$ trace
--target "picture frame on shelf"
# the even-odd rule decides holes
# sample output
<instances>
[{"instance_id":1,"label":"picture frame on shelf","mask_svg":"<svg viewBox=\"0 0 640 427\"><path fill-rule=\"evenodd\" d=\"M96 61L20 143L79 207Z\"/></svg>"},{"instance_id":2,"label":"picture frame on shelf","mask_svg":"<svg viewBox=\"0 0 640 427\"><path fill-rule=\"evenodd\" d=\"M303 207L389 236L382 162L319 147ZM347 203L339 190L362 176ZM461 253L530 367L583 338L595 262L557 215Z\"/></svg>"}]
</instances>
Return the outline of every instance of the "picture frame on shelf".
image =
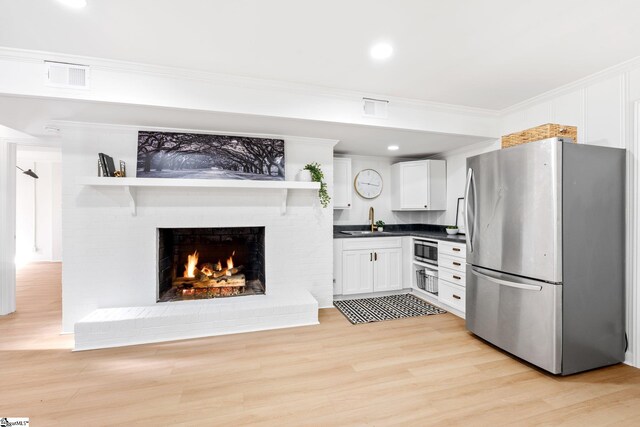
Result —
<instances>
[{"instance_id":1,"label":"picture frame on shelf","mask_svg":"<svg viewBox=\"0 0 640 427\"><path fill-rule=\"evenodd\" d=\"M457 198L456 221L456 225L459 234L466 234L465 223L465 207L464 198Z\"/></svg>"},{"instance_id":2,"label":"picture frame on shelf","mask_svg":"<svg viewBox=\"0 0 640 427\"><path fill-rule=\"evenodd\" d=\"M148 178L197 179L285 181L285 141L281 139L225 135L184 133L155 131L138 131L138 150L136 170L136 176Z\"/></svg>"}]
</instances>

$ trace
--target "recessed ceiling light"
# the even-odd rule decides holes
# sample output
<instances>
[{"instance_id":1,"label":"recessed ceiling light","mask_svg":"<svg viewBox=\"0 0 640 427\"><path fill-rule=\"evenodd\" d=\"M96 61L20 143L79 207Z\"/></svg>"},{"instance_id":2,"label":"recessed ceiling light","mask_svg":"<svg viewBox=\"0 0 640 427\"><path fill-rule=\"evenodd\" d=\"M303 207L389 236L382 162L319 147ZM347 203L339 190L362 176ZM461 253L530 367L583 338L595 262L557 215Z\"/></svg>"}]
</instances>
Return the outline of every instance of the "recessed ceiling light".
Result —
<instances>
[{"instance_id":1,"label":"recessed ceiling light","mask_svg":"<svg viewBox=\"0 0 640 427\"><path fill-rule=\"evenodd\" d=\"M80 9L86 7L87 4L87 0L56 0L60 3L67 7L75 9Z\"/></svg>"},{"instance_id":2,"label":"recessed ceiling light","mask_svg":"<svg viewBox=\"0 0 640 427\"><path fill-rule=\"evenodd\" d=\"M386 148L390 151L395 151L399 149L399 146L395 145L391 145Z\"/></svg>"},{"instance_id":3,"label":"recessed ceiling light","mask_svg":"<svg viewBox=\"0 0 640 427\"><path fill-rule=\"evenodd\" d=\"M387 59L392 56L393 51L393 47L389 43L385 42L381 42L372 46L370 50L371 57L377 60L382 60Z\"/></svg>"}]
</instances>

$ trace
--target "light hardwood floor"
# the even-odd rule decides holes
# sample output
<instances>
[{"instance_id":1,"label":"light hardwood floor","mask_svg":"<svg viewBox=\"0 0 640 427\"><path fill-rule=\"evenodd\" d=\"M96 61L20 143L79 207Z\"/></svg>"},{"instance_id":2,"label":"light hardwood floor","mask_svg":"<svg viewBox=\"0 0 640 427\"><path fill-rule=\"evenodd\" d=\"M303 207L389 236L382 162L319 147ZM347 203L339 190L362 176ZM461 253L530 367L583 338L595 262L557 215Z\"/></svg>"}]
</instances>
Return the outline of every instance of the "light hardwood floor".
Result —
<instances>
[{"instance_id":1,"label":"light hardwood floor","mask_svg":"<svg viewBox=\"0 0 640 427\"><path fill-rule=\"evenodd\" d=\"M18 313L0 318L0 416L30 417L33 426L164 425L275 425L279 426L302 425L414 425L640 425L640 370L621 365L564 378L551 376L509 357L465 332L463 320L448 314L353 326L335 309L321 310L319 326L253 333L124 348L71 353L72 335L60 336L60 264L36 264L19 271Z\"/></svg>"}]
</instances>

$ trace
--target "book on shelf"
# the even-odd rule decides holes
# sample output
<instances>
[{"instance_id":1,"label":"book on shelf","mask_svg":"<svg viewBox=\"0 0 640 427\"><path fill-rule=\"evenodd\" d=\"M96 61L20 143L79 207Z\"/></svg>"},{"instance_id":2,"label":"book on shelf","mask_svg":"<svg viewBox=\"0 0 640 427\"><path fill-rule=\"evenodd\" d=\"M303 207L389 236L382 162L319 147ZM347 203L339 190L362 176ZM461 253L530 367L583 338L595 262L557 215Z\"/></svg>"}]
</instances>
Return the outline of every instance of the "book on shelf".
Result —
<instances>
[{"instance_id":1,"label":"book on shelf","mask_svg":"<svg viewBox=\"0 0 640 427\"><path fill-rule=\"evenodd\" d=\"M116 176L115 175L115 167L114 162L112 157L107 155L103 153L99 153L99 159L102 166L103 176L112 177Z\"/></svg>"}]
</instances>

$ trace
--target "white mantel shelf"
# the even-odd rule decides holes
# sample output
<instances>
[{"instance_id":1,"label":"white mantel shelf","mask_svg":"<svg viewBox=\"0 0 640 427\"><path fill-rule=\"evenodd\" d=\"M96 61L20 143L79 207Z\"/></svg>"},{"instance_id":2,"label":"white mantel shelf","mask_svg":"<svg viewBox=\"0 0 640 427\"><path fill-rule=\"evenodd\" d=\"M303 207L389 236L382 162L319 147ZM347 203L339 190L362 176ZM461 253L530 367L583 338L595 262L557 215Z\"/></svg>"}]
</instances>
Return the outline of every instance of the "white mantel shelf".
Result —
<instances>
[{"instance_id":1,"label":"white mantel shelf","mask_svg":"<svg viewBox=\"0 0 640 427\"><path fill-rule=\"evenodd\" d=\"M232 180L181 179L161 178L126 178L104 177L81 177L76 181L80 185L95 187L118 187L123 188L129 199L129 205L133 216L136 216L136 189L148 187L169 188L175 187L186 188L205 188L266 189L277 190L281 191L282 199L282 203L281 208L282 214L286 213L288 190L319 190L321 183L313 182L287 181Z\"/></svg>"}]
</instances>

